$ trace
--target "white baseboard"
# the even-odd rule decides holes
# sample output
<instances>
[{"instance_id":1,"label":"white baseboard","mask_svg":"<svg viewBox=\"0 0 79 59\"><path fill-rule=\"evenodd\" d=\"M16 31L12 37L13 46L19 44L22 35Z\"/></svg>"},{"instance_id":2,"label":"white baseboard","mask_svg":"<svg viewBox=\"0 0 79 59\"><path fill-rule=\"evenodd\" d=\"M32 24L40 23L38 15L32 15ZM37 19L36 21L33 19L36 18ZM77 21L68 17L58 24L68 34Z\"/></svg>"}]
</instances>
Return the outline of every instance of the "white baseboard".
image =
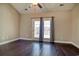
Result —
<instances>
[{"instance_id":1,"label":"white baseboard","mask_svg":"<svg viewBox=\"0 0 79 59\"><path fill-rule=\"evenodd\" d=\"M62 43L71 44L73 42L61 41L53 41L57 43ZM18 39L25 40L32 40L34 39L24 38L20 38Z\"/></svg>"},{"instance_id":2,"label":"white baseboard","mask_svg":"<svg viewBox=\"0 0 79 59\"><path fill-rule=\"evenodd\" d=\"M1 42L0 45L2 45L15 41L19 39L17 37L16 39L8 40L10 41Z\"/></svg>"},{"instance_id":3,"label":"white baseboard","mask_svg":"<svg viewBox=\"0 0 79 59\"><path fill-rule=\"evenodd\" d=\"M79 45L76 44L72 42L64 41L55 41L56 43L60 43L71 44L76 47L79 48Z\"/></svg>"},{"instance_id":4,"label":"white baseboard","mask_svg":"<svg viewBox=\"0 0 79 59\"><path fill-rule=\"evenodd\" d=\"M60 43L71 44L78 48L79 48L79 46L76 44L72 42L64 41L55 41L53 42ZM31 40L33 39L25 38L20 38L18 39L25 40Z\"/></svg>"},{"instance_id":5,"label":"white baseboard","mask_svg":"<svg viewBox=\"0 0 79 59\"><path fill-rule=\"evenodd\" d=\"M71 44L73 42L63 41L55 41L53 42L60 43Z\"/></svg>"},{"instance_id":6,"label":"white baseboard","mask_svg":"<svg viewBox=\"0 0 79 59\"><path fill-rule=\"evenodd\" d=\"M28 40L33 41L31 40L38 41L39 41L39 39L35 39L27 38L18 38L21 40ZM51 41L46 41L45 39L45 42L49 42Z\"/></svg>"},{"instance_id":7,"label":"white baseboard","mask_svg":"<svg viewBox=\"0 0 79 59\"><path fill-rule=\"evenodd\" d=\"M31 40L33 39L27 38L18 38L21 40Z\"/></svg>"},{"instance_id":8,"label":"white baseboard","mask_svg":"<svg viewBox=\"0 0 79 59\"><path fill-rule=\"evenodd\" d=\"M0 43L0 45L3 45L14 41L22 39L20 40L31 40L33 39L25 38L17 38L15 39L3 42ZM53 42L60 43L71 44L78 48L79 48L79 45L76 44L72 42L64 41L55 41Z\"/></svg>"},{"instance_id":9,"label":"white baseboard","mask_svg":"<svg viewBox=\"0 0 79 59\"><path fill-rule=\"evenodd\" d=\"M72 42L71 44L78 48L79 48L79 45L76 44Z\"/></svg>"}]
</instances>

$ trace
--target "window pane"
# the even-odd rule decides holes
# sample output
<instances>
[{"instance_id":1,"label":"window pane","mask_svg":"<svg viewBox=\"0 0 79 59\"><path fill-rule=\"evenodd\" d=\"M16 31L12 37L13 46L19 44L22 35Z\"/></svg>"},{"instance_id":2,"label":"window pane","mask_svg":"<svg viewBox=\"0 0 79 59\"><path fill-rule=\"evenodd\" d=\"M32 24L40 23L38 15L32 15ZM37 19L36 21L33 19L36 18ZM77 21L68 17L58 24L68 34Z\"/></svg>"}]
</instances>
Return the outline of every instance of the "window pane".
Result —
<instances>
[{"instance_id":1,"label":"window pane","mask_svg":"<svg viewBox=\"0 0 79 59\"><path fill-rule=\"evenodd\" d=\"M50 38L50 22L51 21L48 20L44 21L44 38Z\"/></svg>"},{"instance_id":2,"label":"window pane","mask_svg":"<svg viewBox=\"0 0 79 59\"><path fill-rule=\"evenodd\" d=\"M34 21L34 36L35 38L39 38L39 33L40 21Z\"/></svg>"}]
</instances>

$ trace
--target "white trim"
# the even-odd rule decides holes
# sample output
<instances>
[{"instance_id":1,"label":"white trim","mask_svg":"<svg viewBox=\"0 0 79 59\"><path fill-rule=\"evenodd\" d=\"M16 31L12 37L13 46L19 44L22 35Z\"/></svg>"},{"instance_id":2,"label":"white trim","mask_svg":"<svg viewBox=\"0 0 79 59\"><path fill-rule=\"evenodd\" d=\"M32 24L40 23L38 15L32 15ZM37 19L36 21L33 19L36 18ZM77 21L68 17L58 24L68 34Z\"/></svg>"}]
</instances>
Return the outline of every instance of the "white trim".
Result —
<instances>
[{"instance_id":1,"label":"white trim","mask_svg":"<svg viewBox=\"0 0 79 59\"><path fill-rule=\"evenodd\" d=\"M72 42L64 41L55 41L53 42L60 43L71 44L78 48L79 48L79 46L76 44ZM18 39L25 40L32 40L34 39L24 38L20 38Z\"/></svg>"},{"instance_id":2,"label":"white trim","mask_svg":"<svg viewBox=\"0 0 79 59\"><path fill-rule=\"evenodd\" d=\"M15 39L3 42L0 43L0 45L3 45L14 41L19 40L31 40L33 39L25 38L17 38ZM62 43L71 44L78 48L79 48L79 45L76 44L72 42L64 41L53 41L57 43Z\"/></svg>"},{"instance_id":3,"label":"white trim","mask_svg":"<svg viewBox=\"0 0 79 59\"><path fill-rule=\"evenodd\" d=\"M63 41L53 41L57 43L62 43L71 44L73 42Z\"/></svg>"},{"instance_id":4,"label":"white trim","mask_svg":"<svg viewBox=\"0 0 79 59\"><path fill-rule=\"evenodd\" d=\"M36 39L25 38L18 38L21 40L31 40L40 41ZM46 42L51 42L49 41L43 40Z\"/></svg>"},{"instance_id":5,"label":"white trim","mask_svg":"<svg viewBox=\"0 0 79 59\"><path fill-rule=\"evenodd\" d=\"M71 44L78 48L79 48L79 45L76 44L72 42Z\"/></svg>"},{"instance_id":6,"label":"white trim","mask_svg":"<svg viewBox=\"0 0 79 59\"><path fill-rule=\"evenodd\" d=\"M31 40L37 41L39 40L28 38L18 38L21 40L26 40L33 41Z\"/></svg>"},{"instance_id":7,"label":"white trim","mask_svg":"<svg viewBox=\"0 0 79 59\"><path fill-rule=\"evenodd\" d=\"M18 38L21 40L31 40L33 39L27 38Z\"/></svg>"},{"instance_id":8,"label":"white trim","mask_svg":"<svg viewBox=\"0 0 79 59\"><path fill-rule=\"evenodd\" d=\"M16 39L8 40L10 41L0 42L0 45L3 45L14 41L19 40L17 37Z\"/></svg>"},{"instance_id":9,"label":"white trim","mask_svg":"<svg viewBox=\"0 0 79 59\"><path fill-rule=\"evenodd\" d=\"M62 43L71 44L76 47L79 48L79 46L76 44L72 42L64 41L54 41L57 43Z\"/></svg>"}]
</instances>

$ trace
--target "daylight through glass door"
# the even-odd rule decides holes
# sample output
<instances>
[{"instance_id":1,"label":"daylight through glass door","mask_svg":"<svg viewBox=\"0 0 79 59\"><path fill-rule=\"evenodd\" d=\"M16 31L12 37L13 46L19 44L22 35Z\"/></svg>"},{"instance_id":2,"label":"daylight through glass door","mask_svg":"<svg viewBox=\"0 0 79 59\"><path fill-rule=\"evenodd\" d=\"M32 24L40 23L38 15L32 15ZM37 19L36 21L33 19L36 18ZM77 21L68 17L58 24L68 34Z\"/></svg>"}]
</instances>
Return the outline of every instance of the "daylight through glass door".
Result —
<instances>
[{"instance_id":1,"label":"daylight through glass door","mask_svg":"<svg viewBox=\"0 0 79 59\"><path fill-rule=\"evenodd\" d=\"M44 26L44 32L43 30L44 34L43 37L44 35L43 39L44 37L43 41L50 41L50 28L51 18L43 18ZM34 29L33 28L34 32L33 30L34 33L34 38L38 39L39 41L40 29L40 20L35 20L33 21L34 25L33 23Z\"/></svg>"}]
</instances>

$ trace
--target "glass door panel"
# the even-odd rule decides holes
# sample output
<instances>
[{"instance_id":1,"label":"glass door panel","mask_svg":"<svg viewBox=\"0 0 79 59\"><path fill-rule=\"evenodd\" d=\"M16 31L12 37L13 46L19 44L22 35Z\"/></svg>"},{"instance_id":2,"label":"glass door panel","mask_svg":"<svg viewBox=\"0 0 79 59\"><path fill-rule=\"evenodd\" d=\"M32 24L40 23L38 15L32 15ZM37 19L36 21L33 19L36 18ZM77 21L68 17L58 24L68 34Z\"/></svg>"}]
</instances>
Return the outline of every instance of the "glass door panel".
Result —
<instances>
[{"instance_id":1,"label":"glass door panel","mask_svg":"<svg viewBox=\"0 0 79 59\"><path fill-rule=\"evenodd\" d=\"M39 38L39 37L40 31L39 33L40 27L40 21L34 21L34 38Z\"/></svg>"},{"instance_id":2,"label":"glass door panel","mask_svg":"<svg viewBox=\"0 0 79 59\"><path fill-rule=\"evenodd\" d=\"M44 38L50 38L50 20L46 20L46 22L44 19Z\"/></svg>"},{"instance_id":3,"label":"glass door panel","mask_svg":"<svg viewBox=\"0 0 79 59\"><path fill-rule=\"evenodd\" d=\"M50 42L50 32L51 28L49 27L51 27L50 22L51 24L51 18L43 18L44 24L44 37L43 41L46 41Z\"/></svg>"}]
</instances>

